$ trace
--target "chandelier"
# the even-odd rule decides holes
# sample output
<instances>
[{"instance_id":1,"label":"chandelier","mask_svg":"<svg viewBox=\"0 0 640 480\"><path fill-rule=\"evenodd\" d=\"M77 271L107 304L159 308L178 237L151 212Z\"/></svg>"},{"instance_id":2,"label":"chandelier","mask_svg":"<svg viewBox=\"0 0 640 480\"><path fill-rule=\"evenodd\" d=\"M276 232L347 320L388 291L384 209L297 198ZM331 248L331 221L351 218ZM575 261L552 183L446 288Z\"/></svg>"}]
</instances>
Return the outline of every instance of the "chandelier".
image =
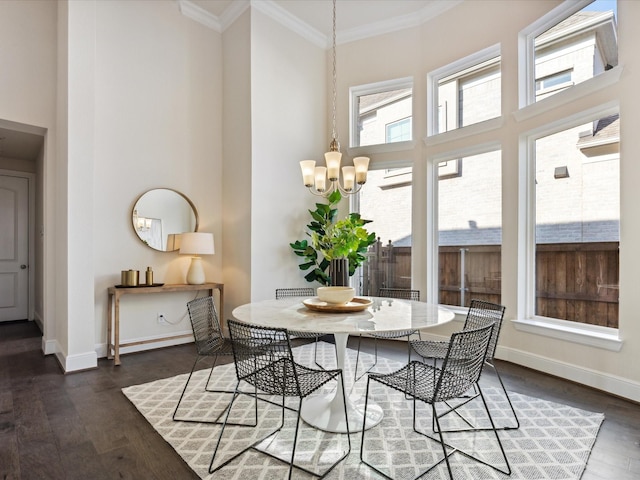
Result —
<instances>
[{"instance_id":1,"label":"chandelier","mask_svg":"<svg viewBox=\"0 0 640 480\"><path fill-rule=\"evenodd\" d=\"M337 139L336 124L336 87L337 83L336 62L336 0L333 0L333 91L332 138L329 147L329 152L325 153L326 166L316 166L316 160L304 160L300 162L304 184L312 194L326 197L337 190L346 195L356 194L366 182L369 162L369 157L357 157L353 159L353 166L346 166L342 167L343 180L341 185L339 177L341 158L340 145ZM327 178L330 184L327 185Z\"/></svg>"}]
</instances>

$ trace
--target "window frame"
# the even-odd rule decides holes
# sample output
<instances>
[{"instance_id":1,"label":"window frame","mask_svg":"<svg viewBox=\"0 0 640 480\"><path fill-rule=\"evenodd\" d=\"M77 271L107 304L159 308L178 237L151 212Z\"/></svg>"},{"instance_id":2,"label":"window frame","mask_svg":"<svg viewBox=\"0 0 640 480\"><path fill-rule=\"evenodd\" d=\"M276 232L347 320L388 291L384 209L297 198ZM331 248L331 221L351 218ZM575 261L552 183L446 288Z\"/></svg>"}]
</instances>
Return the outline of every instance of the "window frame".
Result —
<instances>
[{"instance_id":1,"label":"window frame","mask_svg":"<svg viewBox=\"0 0 640 480\"><path fill-rule=\"evenodd\" d=\"M399 151L412 149L414 147L416 135L413 118L415 115L415 98L414 81L413 77L405 77L401 78L349 87L349 146L348 150L349 154L355 156L364 152L376 153L380 152ZM411 122L411 132L412 140L399 142L363 146L355 145L356 133L358 130L358 98L362 96L402 89L410 88L412 101Z\"/></svg>"},{"instance_id":2,"label":"window frame","mask_svg":"<svg viewBox=\"0 0 640 480\"><path fill-rule=\"evenodd\" d=\"M413 117L409 116L385 125L385 136L388 141L390 131L389 129L393 127L398 126L402 127L406 124L410 125L409 126L409 130L412 131L413 127ZM398 142L394 142L386 141L385 144L394 143L400 143ZM411 141L409 140L402 140L399 142L406 141Z\"/></svg>"},{"instance_id":3,"label":"window frame","mask_svg":"<svg viewBox=\"0 0 640 480\"><path fill-rule=\"evenodd\" d=\"M520 32L518 40L519 48L518 62L519 64L519 108L522 109L536 104L536 95L535 62L535 39L540 35L570 16L581 10L595 0L575 0L573 1L565 1L531 24ZM598 78L601 74L592 78ZM577 88L575 84L573 88Z\"/></svg>"},{"instance_id":4,"label":"window frame","mask_svg":"<svg viewBox=\"0 0 640 480\"><path fill-rule=\"evenodd\" d=\"M535 80L536 95L540 95L548 93L557 90L561 90L570 86L574 86L575 84L573 81L573 69L566 69L545 76L538 80ZM556 79L567 74L569 75L569 80L563 80L557 83L553 83L552 85L545 85L545 82L551 79ZM538 83L540 83L540 88L538 88Z\"/></svg>"},{"instance_id":5,"label":"window frame","mask_svg":"<svg viewBox=\"0 0 640 480\"><path fill-rule=\"evenodd\" d=\"M427 303L438 303L439 295L439 228L438 223L439 211L438 207L439 201L439 182L440 178L439 163L446 161L456 161L462 158L478 155L494 151L504 152L502 142L495 141L446 152L428 157L427 180L427 205L432 206L427 211L427 241L426 260L427 270L426 275L427 293ZM446 305L447 308L458 314L466 315L468 308L459 306ZM501 224L504 223L505 211L503 207Z\"/></svg>"},{"instance_id":6,"label":"window frame","mask_svg":"<svg viewBox=\"0 0 640 480\"><path fill-rule=\"evenodd\" d=\"M535 265L536 261L536 224L535 159L536 140L587 123L615 114L619 114L620 108L618 101L589 109L544 125L521 134L519 138L519 178L518 233L518 273L517 277L518 293L518 308L517 317L513 321L515 328L522 331L560 339L613 351L620 351L622 344L619 335L619 329L587 324L535 315L536 289Z\"/></svg>"},{"instance_id":7,"label":"window frame","mask_svg":"<svg viewBox=\"0 0 640 480\"><path fill-rule=\"evenodd\" d=\"M500 44L496 44L491 46L432 71L427 74L427 101L430 106L427 110L427 135L425 139L425 144L433 144L433 138L439 138L440 136L455 137L466 134L473 134L478 133L478 129L485 130L491 130L500 126L503 115L497 117L454 129L449 131L441 132L437 132L438 104L439 106L438 94L439 82L444 79L453 75L457 75L469 69L486 63L497 57L499 58L500 68L500 75L502 78L502 69L501 65L502 57ZM501 112L503 107L502 96L502 83L501 86ZM456 134L453 132L466 132ZM496 125L496 121L501 122Z\"/></svg>"}]
</instances>

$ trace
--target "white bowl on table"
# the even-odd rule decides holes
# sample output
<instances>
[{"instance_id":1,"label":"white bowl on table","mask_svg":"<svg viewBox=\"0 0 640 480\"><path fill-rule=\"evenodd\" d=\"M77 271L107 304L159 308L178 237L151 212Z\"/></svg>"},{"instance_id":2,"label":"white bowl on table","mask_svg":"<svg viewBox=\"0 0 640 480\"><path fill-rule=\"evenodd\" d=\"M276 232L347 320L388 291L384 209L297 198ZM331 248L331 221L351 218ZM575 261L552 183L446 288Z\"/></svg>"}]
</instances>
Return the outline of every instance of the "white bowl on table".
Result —
<instances>
[{"instance_id":1,"label":"white bowl on table","mask_svg":"<svg viewBox=\"0 0 640 480\"><path fill-rule=\"evenodd\" d=\"M337 286L330 286L326 287L321 287L317 288L317 295L320 300L327 303L339 305L348 303L354 298L355 290L353 287Z\"/></svg>"}]
</instances>

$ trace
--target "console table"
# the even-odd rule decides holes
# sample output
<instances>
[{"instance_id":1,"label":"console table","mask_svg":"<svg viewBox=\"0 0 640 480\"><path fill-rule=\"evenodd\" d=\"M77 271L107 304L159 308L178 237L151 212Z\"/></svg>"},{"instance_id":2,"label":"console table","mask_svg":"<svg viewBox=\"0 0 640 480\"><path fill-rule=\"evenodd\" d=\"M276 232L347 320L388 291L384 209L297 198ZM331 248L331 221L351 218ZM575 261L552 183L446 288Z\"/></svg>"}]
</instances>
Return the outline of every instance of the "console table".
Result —
<instances>
[{"instance_id":1,"label":"console table","mask_svg":"<svg viewBox=\"0 0 640 480\"><path fill-rule=\"evenodd\" d=\"M120 343L120 298L124 295L142 295L174 292L207 291L210 296L213 296L213 291L218 289L219 295L219 318L224 318L223 304L223 293L224 285L220 283L207 283L199 285L179 284L167 284L162 286L148 287L144 286L134 287L108 287L108 310L107 333L107 359L114 359L114 365L120 365L120 348L123 347L157 342L174 339L188 337L192 334L183 334L163 337L150 340L136 341L123 344ZM113 333L113 343L112 340L112 331Z\"/></svg>"}]
</instances>

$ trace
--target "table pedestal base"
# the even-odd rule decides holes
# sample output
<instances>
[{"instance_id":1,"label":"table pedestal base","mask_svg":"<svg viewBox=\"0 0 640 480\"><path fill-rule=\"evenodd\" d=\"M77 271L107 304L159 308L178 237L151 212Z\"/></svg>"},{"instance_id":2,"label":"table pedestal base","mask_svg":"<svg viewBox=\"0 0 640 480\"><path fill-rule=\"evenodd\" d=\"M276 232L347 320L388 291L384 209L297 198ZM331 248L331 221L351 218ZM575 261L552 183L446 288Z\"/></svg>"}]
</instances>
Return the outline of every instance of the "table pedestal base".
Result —
<instances>
[{"instance_id":1,"label":"table pedestal base","mask_svg":"<svg viewBox=\"0 0 640 480\"><path fill-rule=\"evenodd\" d=\"M313 396L306 399L303 403L301 412L301 416L304 421L310 425L321 430L334 433L347 433L347 427L344 412L344 408L341 395L328 394L330 395ZM347 398L347 413L349 424L349 433L361 432L363 428L364 412L364 405L359 407ZM383 418L383 412L381 408L370 401L367 410L367 417L366 428L368 429L373 427L381 422Z\"/></svg>"},{"instance_id":2,"label":"table pedestal base","mask_svg":"<svg viewBox=\"0 0 640 480\"><path fill-rule=\"evenodd\" d=\"M347 420L345 419L343 397L344 385L339 383L335 391L328 394L309 397L302 402L301 416L304 421L310 425L321 430L334 433L347 433ZM347 396L346 403L349 431L351 433L362 431L364 422L364 398L359 402L354 402ZM348 334L334 334L336 344L337 364L343 371L343 383L344 381L344 372L345 358ZM380 423L383 417L383 409L374 403L368 402L366 428L371 428Z\"/></svg>"}]
</instances>

